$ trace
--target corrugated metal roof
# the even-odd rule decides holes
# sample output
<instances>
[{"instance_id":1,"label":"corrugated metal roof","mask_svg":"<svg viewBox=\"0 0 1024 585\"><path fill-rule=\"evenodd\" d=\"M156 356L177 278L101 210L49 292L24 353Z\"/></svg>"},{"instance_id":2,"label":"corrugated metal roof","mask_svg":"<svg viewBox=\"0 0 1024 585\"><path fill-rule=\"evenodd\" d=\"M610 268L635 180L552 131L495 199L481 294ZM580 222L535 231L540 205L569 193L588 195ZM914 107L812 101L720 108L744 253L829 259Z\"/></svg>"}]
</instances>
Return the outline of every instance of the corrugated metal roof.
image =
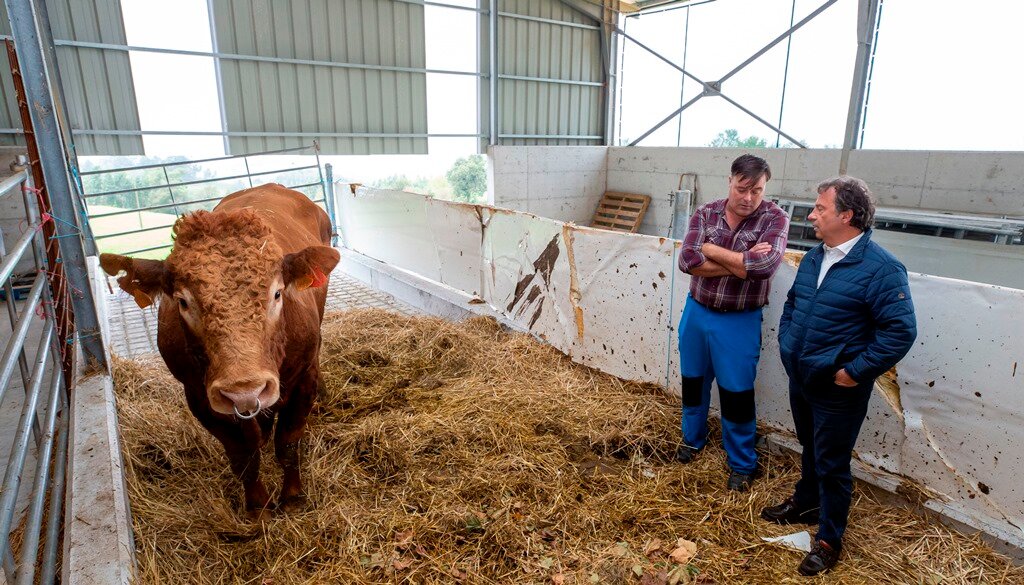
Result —
<instances>
[{"instance_id":1,"label":"corrugated metal roof","mask_svg":"<svg viewBox=\"0 0 1024 585\"><path fill-rule=\"evenodd\" d=\"M426 73L287 63L259 62L219 59L227 132L302 133L325 133L320 142L323 154L415 154L427 152ZM297 0L290 2L267 0L212 0L217 52L253 56L389 67L425 68L424 6L391 0ZM297 146L309 142L309 137L230 137L230 152L237 154ZM418 134L419 138L389 137L329 137L330 133Z\"/></svg>"},{"instance_id":2,"label":"corrugated metal roof","mask_svg":"<svg viewBox=\"0 0 1024 585\"><path fill-rule=\"evenodd\" d=\"M56 51L68 118L73 130L95 130L140 131L140 124L128 53L115 50L60 46ZM119 0L47 0L46 5L54 39L124 45L126 38ZM89 136L75 135L75 150L78 155L143 155L142 136ZM5 108L0 109L0 123L6 128L22 128L10 73L5 67L0 75ZM0 4L0 31L7 36L11 34L6 8ZM13 135L0 136L0 144L15 143ZM24 144L19 135L15 142Z\"/></svg>"},{"instance_id":3,"label":"corrugated metal roof","mask_svg":"<svg viewBox=\"0 0 1024 585\"><path fill-rule=\"evenodd\" d=\"M594 27L588 28L500 16L498 32L499 75L579 82L578 84L500 78L498 83L499 125L502 145L600 145L603 139L531 138L510 138L509 135L562 136L602 136L604 132L602 109L603 98L600 30L596 28L594 21L555 0L503 0L498 4L500 12Z\"/></svg>"}]
</instances>

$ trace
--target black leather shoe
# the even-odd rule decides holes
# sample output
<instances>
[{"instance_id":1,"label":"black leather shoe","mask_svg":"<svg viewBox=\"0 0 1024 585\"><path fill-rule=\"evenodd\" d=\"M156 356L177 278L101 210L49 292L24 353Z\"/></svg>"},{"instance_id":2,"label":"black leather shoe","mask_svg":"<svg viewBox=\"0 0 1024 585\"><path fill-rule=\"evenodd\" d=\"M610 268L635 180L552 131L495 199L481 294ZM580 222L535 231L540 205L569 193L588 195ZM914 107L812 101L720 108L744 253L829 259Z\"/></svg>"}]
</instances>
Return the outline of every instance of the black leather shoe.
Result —
<instances>
[{"instance_id":1,"label":"black leather shoe","mask_svg":"<svg viewBox=\"0 0 1024 585\"><path fill-rule=\"evenodd\" d=\"M819 520L818 508L806 509L802 509L798 508L793 497L791 497L777 505L763 508L760 514L761 518L768 521L780 524L818 524Z\"/></svg>"},{"instance_id":2,"label":"black leather shoe","mask_svg":"<svg viewBox=\"0 0 1024 585\"><path fill-rule=\"evenodd\" d=\"M824 541L818 539L812 547L812 549L805 557L798 568L798 572L804 576L814 576L832 569L838 562L840 554L840 549L834 548Z\"/></svg>"},{"instance_id":3,"label":"black leather shoe","mask_svg":"<svg viewBox=\"0 0 1024 585\"><path fill-rule=\"evenodd\" d=\"M689 463L694 459L699 452L700 451L682 443L678 448L675 456L677 461L684 464Z\"/></svg>"},{"instance_id":4,"label":"black leather shoe","mask_svg":"<svg viewBox=\"0 0 1024 585\"><path fill-rule=\"evenodd\" d=\"M758 470L756 470L749 474L743 474L733 471L730 474L727 484L727 488L732 491L745 492L749 490L753 482L760 474Z\"/></svg>"}]
</instances>

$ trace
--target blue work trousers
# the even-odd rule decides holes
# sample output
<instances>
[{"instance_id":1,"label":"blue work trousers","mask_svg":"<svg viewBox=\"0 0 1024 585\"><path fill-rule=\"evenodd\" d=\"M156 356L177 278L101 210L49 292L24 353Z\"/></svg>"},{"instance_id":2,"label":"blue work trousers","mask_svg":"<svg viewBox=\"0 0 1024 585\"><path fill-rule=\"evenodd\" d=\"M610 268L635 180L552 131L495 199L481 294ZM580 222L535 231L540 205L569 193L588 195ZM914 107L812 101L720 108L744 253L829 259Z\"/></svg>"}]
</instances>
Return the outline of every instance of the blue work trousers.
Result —
<instances>
[{"instance_id":1,"label":"blue work trousers","mask_svg":"<svg viewBox=\"0 0 1024 585\"><path fill-rule=\"evenodd\" d=\"M761 344L762 312L761 308L739 312L717 312L702 305L688 296L679 327L679 341L682 381L682 431L685 444L694 449L702 449L707 441L707 420L710 403L710 390L712 382L717 380L721 407L721 423L724 446L730 468L737 473L752 474L757 466L757 455L755 451L756 421L754 385Z\"/></svg>"}]
</instances>

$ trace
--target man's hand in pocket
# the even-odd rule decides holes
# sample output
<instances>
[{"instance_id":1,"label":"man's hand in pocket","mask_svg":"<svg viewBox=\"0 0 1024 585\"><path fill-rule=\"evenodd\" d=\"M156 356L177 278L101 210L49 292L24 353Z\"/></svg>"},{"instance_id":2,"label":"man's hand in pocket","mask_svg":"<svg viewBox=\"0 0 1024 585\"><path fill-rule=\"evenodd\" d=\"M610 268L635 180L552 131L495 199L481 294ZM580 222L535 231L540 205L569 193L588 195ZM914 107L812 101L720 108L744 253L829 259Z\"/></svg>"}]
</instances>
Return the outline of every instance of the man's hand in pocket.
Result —
<instances>
[{"instance_id":1,"label":"man's hand in pocket","mask_svg":"<svg viewBox=\"0 0 1024 585\"><path fill-rule=\"evenodd\" d=\"M834 379L835 384L842 387L855 387L857 384L857 382L851 378L845 369L841 369L835 374Z\"/></svg>"}]
</instances>

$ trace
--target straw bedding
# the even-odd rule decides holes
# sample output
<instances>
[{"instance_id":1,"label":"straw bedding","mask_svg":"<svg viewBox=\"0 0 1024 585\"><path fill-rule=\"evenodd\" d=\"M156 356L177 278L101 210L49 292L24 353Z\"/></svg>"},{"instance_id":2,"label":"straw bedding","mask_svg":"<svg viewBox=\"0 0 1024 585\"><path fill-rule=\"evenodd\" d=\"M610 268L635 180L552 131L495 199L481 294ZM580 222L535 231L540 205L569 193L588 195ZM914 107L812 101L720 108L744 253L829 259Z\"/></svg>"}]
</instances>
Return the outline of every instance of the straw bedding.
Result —
<instances>
[{"instance_id":1,"label":"straw bedding","mask_svg":"<svg viewBox=\"0 0 1024 585\"><path fill-rule=\"evenodd\" d=\"M761 538L798 531L759 520L758 510L788 494L799 472L793 456L761 454L767 472L746 495L727 492L724 453L713 445L686 467L671 460L679 439L678 402L654 387L623 381L577 364L528 336L504 332L493 319L474 318L458 325L438 319L407 317L379 310L358 310L330 315L324 323L323 388L307 429L303 477L309 499L308 509L254 525L241 514L241 490L218 443L187 412L181 389L159 361L144 363L121 360L115 365L118 406L137 549L139 583L251 583L261 585L300 583L759 583L806 582L794 572L803 554L763 542ZM836 583L1024 583L1024 571L990 550L976 537L964 536L909 511L879 504L866 489L857 489L842 563L832 574L810 581ZM270 489L279 488L280 474L270 443L263 451L264 479Z\"/></svg>"}]
</instances>

